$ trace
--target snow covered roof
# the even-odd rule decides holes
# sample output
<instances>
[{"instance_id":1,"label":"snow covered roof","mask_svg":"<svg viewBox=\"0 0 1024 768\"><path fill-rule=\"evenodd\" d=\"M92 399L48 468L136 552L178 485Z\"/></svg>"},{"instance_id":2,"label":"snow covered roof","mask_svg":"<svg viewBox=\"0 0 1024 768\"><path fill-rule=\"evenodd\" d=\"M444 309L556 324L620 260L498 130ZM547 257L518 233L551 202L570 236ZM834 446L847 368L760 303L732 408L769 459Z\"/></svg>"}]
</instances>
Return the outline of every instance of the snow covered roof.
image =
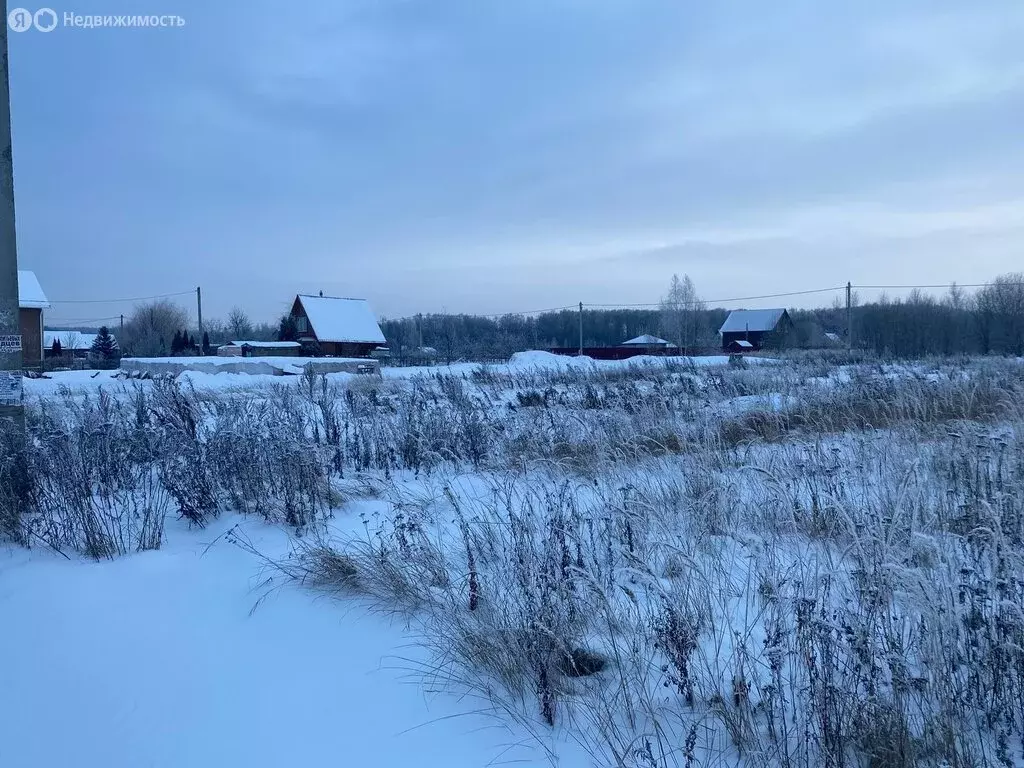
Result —
<instances>
[{"instance_id":1,"label":"snow covered roof","mask_svg":"<svg viewBox=\"0 0 1024 768\"><path fill-rule=\"evenodd\" d=\"M674 346L668 341L649 334L645 334L624 342L623 342L622 346Z\"/></svg>"},{"instance_id":2,"label":"snow covered roof","mask_svg":"<svg viewBox=\"0 0 1024 768\"><path fill-rule=\"evenodd\" d=\"M824 333L824 337L830 341L837 343L841 341L841 337L837 333L829 332Z\"/></svg>"},{"instance_id":3,"label":"snow covered roof","mask_svg":"<svg viewBox=\"0 0 1024 768\"><path fill-rule=\"evenodd\" d=\"M741 348L746 349L753 349L753 345L751 342L744 340L735 340L729 345L735 345Z\"/></svg>"},{"instance_id":4,"label":"snow covered roof","mask_svg":"<svg viewBox=\"0 0 1024 768\"><path fill-rule=\"evenodd\" d=\"M19 270L18 274L19 296L19 304L20 308L48 308L51 306L41 287L41 286L33 271Z\"/></svg>"},{"instance_id":5,"label":"snow covered roof","mask_svg":"<svg viewBox=\"0 0 1024 768\"><path fill-rule=\"evenodd\" d=\"M94 341L97 337L97 334L83 333L71 330L44 330L43 345L45 349L50 349L53 345L54 340L60 340L63 349L70 351L73 350L90 350Z\"/></svg>"},{"instance_id":6,"label":"snow covered roof","mask_svg":"<svg viewBox=\"0 0 1024 768\"><path fill-rule=\"evenodd\" d=\"M386 344L386 340L368 303L362 299L311 296L299 294L298 299L306 314L312 330L320 342L337 342Z\"/></svg>"},{"instance_id":7,"label":"snow covered roof","mask_svg":"<svg viewBox=\"0 0 1024 768\"><path fill-rule=\"evenodd\" d=\"M256 348L297 348L301 346L300 342L288 341L269 341L247 340L237 340L228 342L228 346L238 346L236 347L248 346Z\"/></svg>"},{"instance_id":8,"label":"snow covered roof","mask_svg":"<svg viewBox=\"0 0 1024 768\"><path fill-rule=\"evenodd\" d=\"M778 308L774 309L748 310L732 310L720 329L719 333L732 333L749 331L760 332L766 332L774 330L782 316L786 313L785 309Z\"/></svg>"}]
</instances>

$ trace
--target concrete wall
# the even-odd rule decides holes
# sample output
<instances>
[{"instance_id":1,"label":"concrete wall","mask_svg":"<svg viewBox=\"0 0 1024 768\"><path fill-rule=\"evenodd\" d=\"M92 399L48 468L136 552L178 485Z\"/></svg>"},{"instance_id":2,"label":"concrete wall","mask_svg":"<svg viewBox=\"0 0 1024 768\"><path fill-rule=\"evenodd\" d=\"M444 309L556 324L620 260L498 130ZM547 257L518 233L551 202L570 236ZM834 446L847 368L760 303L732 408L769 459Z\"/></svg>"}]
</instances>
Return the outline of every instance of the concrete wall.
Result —
<instances>
[{"instance_id":1,"label":"concrete wall","mask_svg":"<svg viewBox=\"0 0 1024 768\"><path fill-rule=\"evenodd\" d=\"M357 373L360 366L372 365L375 373L380 371L376 360L289 358L248 358L199 357L195 358L121 358L120 370L146 372L155 375L178 375L186 371L192 371L215 374L222 373L276 375L300 375L307 367L319 373Z\"/></svg>"}]
</instances>

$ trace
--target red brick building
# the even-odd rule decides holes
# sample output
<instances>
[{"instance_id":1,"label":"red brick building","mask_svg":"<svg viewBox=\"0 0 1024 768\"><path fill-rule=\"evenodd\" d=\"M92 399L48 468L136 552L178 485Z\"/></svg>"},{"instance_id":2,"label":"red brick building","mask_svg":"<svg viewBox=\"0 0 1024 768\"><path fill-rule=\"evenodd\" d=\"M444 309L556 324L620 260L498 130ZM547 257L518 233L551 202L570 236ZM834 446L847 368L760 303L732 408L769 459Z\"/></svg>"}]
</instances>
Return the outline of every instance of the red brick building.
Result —
<instances>
[{"instance_id":1,"label":"red brick building","mask_svg":"<svg viewBox=\"0 0 1024 768\"><path fill-rule=\"evenodd\" d=\"M51 306L33 271L18 271L19 298L19 323L22 342L23 365L27 368L35 368L41 366L43 358L44 325L43 310Z\"/></svg>"}]
</instances>

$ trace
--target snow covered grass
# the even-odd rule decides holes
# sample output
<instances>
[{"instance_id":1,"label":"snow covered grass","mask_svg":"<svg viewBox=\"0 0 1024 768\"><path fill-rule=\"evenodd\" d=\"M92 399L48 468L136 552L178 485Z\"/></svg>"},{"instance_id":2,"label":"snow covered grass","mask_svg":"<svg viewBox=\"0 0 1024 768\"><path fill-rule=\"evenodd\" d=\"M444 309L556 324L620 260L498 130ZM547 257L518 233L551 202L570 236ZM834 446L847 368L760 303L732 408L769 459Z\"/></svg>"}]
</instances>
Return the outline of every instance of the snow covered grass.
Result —
<instances>
[{"instance_id":1,"label":"snow covered grass","mask_svg":"<svg viewBox=\"0 0 1024 768\"><path fill-rule=\"evenodd\" d=\"M816 446L790 445L755 456L737 452L717 457L664 458L609 471L593 483L569 479L557 472L436 478L410 494L407 485L384 494L391 513L367 519L365 532L305 549L289 565L294 575L406 611L432 645L433 662L423 673L500 701L513 717L565 724L602 762L617 765L712 765L737 759L751 765L1012 765L1020 759L1024 693L1024 560L1022 556L1024 455L1014 435L974 429L922 447L913 433L851 436Z\"/></svg>"},{"instance_id":2,"label":"snow covered grass","mask_svg":"<svg viewBox=\"0 0 1024 768\"><path fill-rule=\"evenodd\" d=\"M31 479L19 517L6 517L8 536L101 558L158 546L168 511L199 527L232 512L286 525L300 535L294 553L275 565L287 577L345 599L358 598L405 618L429 653L409 663L428 685L484 697L530 733L549 727L578 741L601 764L629 766L1013 765L1024 757L1024 370L1018 361L929 362L900 366L798 357L773 365L736 366L657 358L615 365L531 355L504 366L417 370L416 376L344 377L310 375L240 390L203 390L190 382L148 381L110 394L66 391L31 408L27 474L13 465L0 476L0 495Z\"/></svg>"}]
</instances>

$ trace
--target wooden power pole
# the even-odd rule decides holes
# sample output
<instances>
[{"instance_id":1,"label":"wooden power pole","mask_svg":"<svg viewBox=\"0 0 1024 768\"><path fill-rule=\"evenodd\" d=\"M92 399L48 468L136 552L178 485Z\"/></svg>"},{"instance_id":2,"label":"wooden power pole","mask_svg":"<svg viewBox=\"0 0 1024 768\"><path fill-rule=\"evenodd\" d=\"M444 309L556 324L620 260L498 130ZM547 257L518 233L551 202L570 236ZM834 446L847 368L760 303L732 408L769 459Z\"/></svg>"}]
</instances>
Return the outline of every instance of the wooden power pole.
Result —
<instances>
[{"instance_id":1,"label":"wooden power pole","mask_svg":"<svg viewBox=\"0 0 1024 768\"><path fill-rule=\"evenodd\" d=\"M847 324L848 351L852 351L853 347L852 305L852 286L851 282L848 282L846 288L846 302Z\"/></svg>"},{"instance_id":2,"label":"wooden power pole","mask_svg":"<svg viewBox=\"0 0 1024 768\"><path fill-rule=\"evenodd\" d=\"M18 429L24 430L24 417L22 403L22 341L20 327L20 311L13 174L10 96L9 82L7 4L6 0L0 0L3 18L0 34L0 87L3 91L0 95L0 419L12 420Z\"/></svg>"},{"instance_id":3,"label":"wooden power pole","mask_svg":"<svg viewBox=\"0 0 1024 768\"><path fill-rule=\"evenodd\" d=\"M197 285L196 291L197 301L198 333L201 340L203 333L202 299L201 287Z\"/></svg>"},{"instance_id":4,"label":"wooden power pole","mask_svg":"<svg viewBox=\"0 0 1024 768\"><path fill-rule=\"evenodd\" d=\"M583 356L584 343L583 320L583 304L581 301L579 304L579 355Z\"/></svg>"}]
</instances>

